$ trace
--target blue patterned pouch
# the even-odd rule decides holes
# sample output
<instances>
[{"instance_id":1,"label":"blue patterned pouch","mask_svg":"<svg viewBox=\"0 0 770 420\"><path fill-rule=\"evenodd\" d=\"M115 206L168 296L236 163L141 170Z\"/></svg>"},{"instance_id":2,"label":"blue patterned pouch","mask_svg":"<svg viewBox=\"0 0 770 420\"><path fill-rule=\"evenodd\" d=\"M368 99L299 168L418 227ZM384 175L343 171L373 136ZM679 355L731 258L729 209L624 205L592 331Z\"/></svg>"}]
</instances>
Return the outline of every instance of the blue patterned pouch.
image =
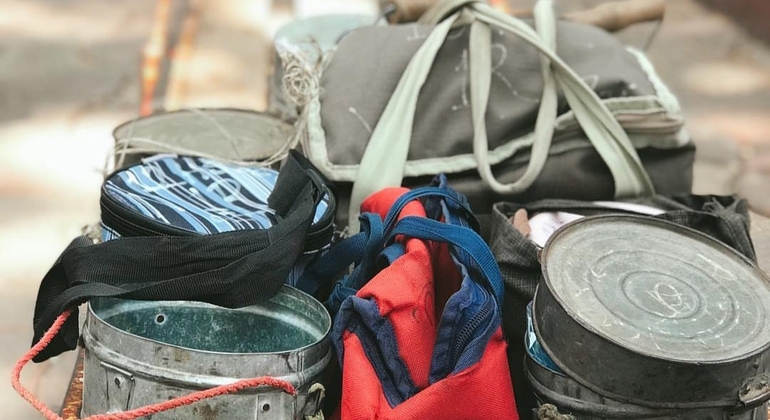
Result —
<instances>
[{"instance_id":1,"label":"blue patterned pouch","mask_svg":"<svg viewBox=\"0 0 770 420\"><path fill-rule=\"evenodd\" d=\"M172 155L157 155L143 159L141 163L116 171L104 182L101 193L101 228L103 241L124 237L156 235L202 235L252 229L268 229L276 223L276 212L266 204L278 177L278 172L268 168L242 166L204 158ZM307 265L329 248L334 230L335 199L328 189L317 206L315 216L308 235L303 254L285 282L293 287Z\"/></svg>"}]
</instances>

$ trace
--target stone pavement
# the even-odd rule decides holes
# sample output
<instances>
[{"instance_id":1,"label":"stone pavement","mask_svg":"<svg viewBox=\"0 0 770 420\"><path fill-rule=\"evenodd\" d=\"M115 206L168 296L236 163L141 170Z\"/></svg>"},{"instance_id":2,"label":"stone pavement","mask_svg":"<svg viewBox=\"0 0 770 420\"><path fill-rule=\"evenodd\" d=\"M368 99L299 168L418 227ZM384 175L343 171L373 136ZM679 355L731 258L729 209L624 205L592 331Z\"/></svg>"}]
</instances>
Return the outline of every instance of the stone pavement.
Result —
<instances>
[{"instance_id":1,"label":"stone pavement","mask_svg":"<svg viewBox=\"0 0 770 420\"><path fill-rule=\"evenodd\" d=\"M155 0L114 1L110 0L0 0L0 288L0 404L7 419L40 419L8 386L8 374L16 359L29 348L34 300L39 281L69 240L80 232L81 227L98 219L98 193L104 161L111 144L112 127L136 115L139 102L138 68L141 50L148 37L154 13ZM698 144L695 192L738 193L749 198L754 209L770 214L770 138L770 48L753 40L730 20L689 0L668 2L668 14L648 52L660 75L679 97L688 119L688 127ZM205 3L184 105L264 107L270 47L267 35L289 16L267 16L267 0L211 0ZM74 353L28 369L23 382L55 409L60 403L72 366ZM640 25L619 35L629 43L642 46L654 25ZM371 7L365 0L323 1L326 8ZM319 1L296 1L302 14L318 13ZM597 0L559 0L558 6L574 8L594 4ZM511 1L516 8L531 4L524 0Z\"/></svg>"}]
</instances>

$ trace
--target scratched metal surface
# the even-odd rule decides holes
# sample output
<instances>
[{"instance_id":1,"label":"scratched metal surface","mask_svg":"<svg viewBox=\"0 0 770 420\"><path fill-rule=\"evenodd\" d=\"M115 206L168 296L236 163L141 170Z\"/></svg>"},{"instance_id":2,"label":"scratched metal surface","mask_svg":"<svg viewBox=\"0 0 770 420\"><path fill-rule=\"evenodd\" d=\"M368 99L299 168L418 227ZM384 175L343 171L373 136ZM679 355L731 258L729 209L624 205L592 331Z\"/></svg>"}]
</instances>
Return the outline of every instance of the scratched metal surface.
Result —
<instances>
[{"instance_id":1,"label":"scratched metal surface","mask_svg":"<svg viewBox=\"0 0 770 420\"><path fill-rule=\"evenodd\" d=\"M697 232L654 219L625 216L608 216L574 222L583 225L581 229L568 229L556 234L543 252L548 257L547 280L551 291L578 322L632 351L660 358L694 362L721 362L757 352L770 342L770 285L756 269L748 265L739 253Z\"/></svg>"}]
</instances>

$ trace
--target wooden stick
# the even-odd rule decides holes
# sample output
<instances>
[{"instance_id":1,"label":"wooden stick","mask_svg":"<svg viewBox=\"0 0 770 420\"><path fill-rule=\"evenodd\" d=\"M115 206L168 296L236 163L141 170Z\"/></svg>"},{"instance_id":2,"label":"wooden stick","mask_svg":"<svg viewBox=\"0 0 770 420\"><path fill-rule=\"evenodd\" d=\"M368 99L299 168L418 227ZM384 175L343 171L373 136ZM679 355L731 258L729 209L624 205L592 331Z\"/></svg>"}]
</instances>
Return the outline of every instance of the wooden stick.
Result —
<instances>
[{"instance_id":1,"label":"wooden stick","mask_svg":"<svg viewBox=\"0 0 770 420\"><path fill-rule=\"evenodd\" d=\"M565 14L562 19L593 25L611 32L615 32L637 23L658 20L662 20L665 10L665 0L621 0L602 4L590 9ZM425 11L440 0L382 0L380 5L395 5L395 11L389 18L390 23L403 23L416 21ZM518 17L532 17L532 11L526 10L517 10L509 12Z\"/></svg>"},{"instance_id":2,"label":"wooden stick","mask_svg":"<svg viewBox=\"0 0 770 420\"><path fill-rule=\"evenodd\" d=\"M513 10L510 8L509 3L507 0L489 0L490 5L496 9L508 14L513 14Z\"/></svg>"},{"instance_id":3,"label":"wooden stick","mask_svg":"<svg viewBox=\"0 0 770 420\"><path fill-rule=\"evenodd\" d=\"M81 412L83 400L83 388L84 366L84 350L82 347L76 350L78 354L71 380L66 392L59 415L66 420L78 420Z\"/></svg>"},{"instance_id":4,"label":"wooden stick","mask_svg":"<svg viewBox=\"0 0 770 420\"><path fill-rule=\"evenodd\" d=\"M604 3L588 10L572 12L564 15L564 19L587 24L599 27L609 32L616 32L637 23L662 20L665 12L665 0L625 0L623 1Z\"/></svg>"},{"instance_id":5,"label":"wooden stick","mask_svg":"<svg viewBox=\"0 0 770 420\"><path fill-rule=\"evenodd\" d=\"M190 63L199 26L203 0L191 0L189 8L183 22L180 35L177 44L171 52L171 65L169 78L164 107L167 110L175 110L180 108L187 86Z\"/></svg>"},{"instance_id":6,"label":"wooden stick","mask_svg":"<svg viewBox=\"0 0 770 420\"><path fill-rule=\"evenodd\" d=\"M145 46L142 54L140 115L145 116L150 115L153 111L153 100L160 73L160 65L165 55L166 49L170 11L171 7L171 0L158 0L156 8L156 13L152 31L149 41Z\"/></svg>"},{"instance_id":7,"label":"wooden stick","mask_svg":"<svg viewBox=\"0 0 770 420\"><path fill-rule=\"evenodd\" d=\"M383 10L391 5L395 6L395 10L388 18L389 22L393 24L400 23L404 23L417 21L428 9L438 2L438 0L380 0L380 9Z\"/></svg>"}]
</instances>

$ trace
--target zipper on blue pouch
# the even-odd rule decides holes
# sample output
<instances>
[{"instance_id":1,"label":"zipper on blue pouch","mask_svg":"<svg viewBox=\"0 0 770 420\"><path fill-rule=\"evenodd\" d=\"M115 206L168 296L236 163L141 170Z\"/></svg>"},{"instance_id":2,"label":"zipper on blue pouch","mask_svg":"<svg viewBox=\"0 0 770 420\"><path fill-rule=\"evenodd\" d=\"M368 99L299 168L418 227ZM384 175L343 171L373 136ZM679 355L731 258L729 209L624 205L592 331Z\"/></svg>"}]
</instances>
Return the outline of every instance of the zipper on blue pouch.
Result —
<instances>
[{"instance_id":1,"label":"zipper on blue pouch","mask_svg":"<svg viewBox=\"0 0 770 420\"><path fill-rule=\"evenodd\" d=\"M142 216L124 207L116 200L110 196L103 190L100 201L101 215L102 223L112 229L121 236L129 237L136 236L191 236L196 234L196 233L183 229L164 224Z\"/></svg>"}]
</instances>

